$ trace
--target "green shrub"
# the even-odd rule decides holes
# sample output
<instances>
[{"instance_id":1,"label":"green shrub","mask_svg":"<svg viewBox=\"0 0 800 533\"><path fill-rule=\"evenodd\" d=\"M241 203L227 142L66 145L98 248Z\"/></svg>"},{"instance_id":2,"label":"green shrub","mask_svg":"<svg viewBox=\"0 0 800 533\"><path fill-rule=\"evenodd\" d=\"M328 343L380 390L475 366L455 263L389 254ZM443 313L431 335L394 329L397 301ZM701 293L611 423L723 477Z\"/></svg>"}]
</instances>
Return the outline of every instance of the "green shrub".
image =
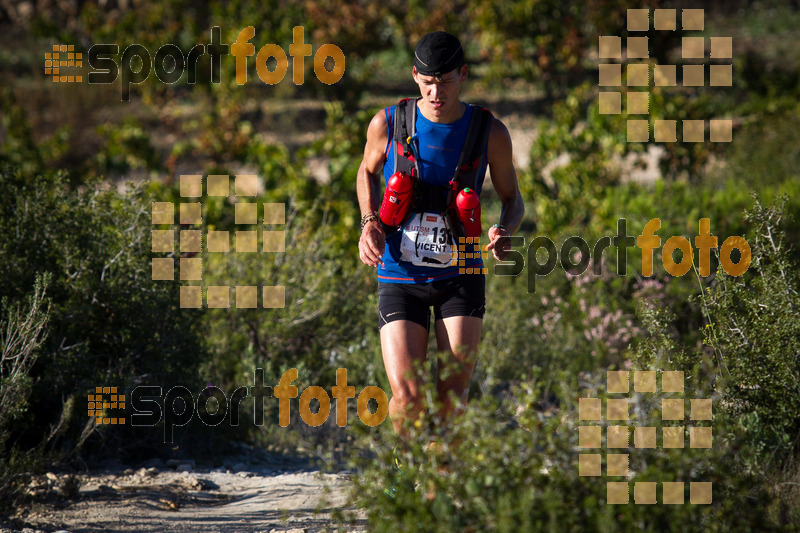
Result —
<instances>
[{"instance_id":1,"label":"green shrub","mask_svg":"<svg viewBox=\"0 0 800 533\"><path fill-rule=\"evenodd\" d=\"M797 447L800 442L800 393L797 376L800 372L800 326L796 318L800 313L799 278L796 258L785 237L785 228L792 227L785 213L786 197L765 208L758 200L744 215L752 228L744 235L751 248L752 261L747 272L739 277L730 276L721 269L707 279L696 278L700 287L691 300L702 310L705 325L701 328L705 347L697 348L686 342L686 336L676 334L676 314L669 309L641 306L642 318L651 335L643 344L637 360L638 365L652 365L664 360L700 380L711 382L718 401L719 414L731 421L738 430L736 453L725 459L735 473L752 477L770 496L764 512L776 523L797 528L800 523L797 507L798 495L794 485L797 474Z\"/></svg>"},{"instance_id":2,"label":"green shrub","mask_svg":"<svg viewBox=\"0 0 800 533\"><path fill-rule=\"evenodd\" d=\"M48 291L51 302L49 332L29 373L32 384L27 417L15 423L16 445L22 450L33 449L46 441L46 450L73 454L82 448L114 450L127 454L147 453L151 446L158 447L158 432L136 431L129 426L95 428L93 420L86 417L85 395L97 386L130 387L137 384L195 383L198 363L203 358L197 319L179 311L175 283L153 281L151 271L150 200L139 187L122 196L114 190L102 192L94 182L80 189L70 189L64 175L40 176L35 181L12 169L0 169L0 294L11 304L24 298L39 276L48 273L52 276Z\"/></svg>"},{"instance_id":3,"label":"green shrub","mask_svg":"<svg viewBox=\"0 0 800 533\"><path fill-rule=\"evenodd\" d=\"M443 441L440 433L426 425L418 430L411 429L410 445L398 452L403 471L400 483L395 483L396 474L390 466L396 441L387 428L367 428L362 433L361 445L353 450L350 466L354 471L353 503L366 510L371 528L377 531L581 531L592 530L615 531L726 531L769 530L776 526L751 510L766 505L766 492L751 475L735 471L729 459L741 440L742 421L720 414L714 419L714 449L630 449L629 505L608 505L605 481L624 481L624 478L578 476L578 455L587 451L578 449L578 397L605 395L597 383L606 376L604 371L578 374L559 372L531 372L514 387L502 387L502 394L483 394L471 402L466 413L451 426L450 436ZM689 505L677 505L662 505L659 487L657 505L634 505L633 483L637 481L684 481L713 481L713 505ZM632 424L644 426L671 425L660 420L660 394L636 394L631 402ZM445 443L436 451L425 450L431 439ZM687 394L707 394L709 389L687 387ZM395 484L394 499L386 495L383 490Z\"/></svg>"},{"instance_id":4,"label":"green shrub","mask_svg":"<svg viewBox=\"0 0 800 533\"><path fill-rule=\"evenodd\" d=\"M36 278L33 294L28 295L25 310L19 301L9 305L8 298L4 297L2 301L2 309L5 316L0 317L0 449L2 449L9 435L9 423L16 419L20 419L26 410L27 401L32 383L28 372L38 356L37 351L47 334L46 328L49 318L49 305L45 297L46 291L51 275L45 274Z\"/></svg>"},{"instance_id":5,"label":"green shrub","mask_svg":"<svg viewBox=\"0 0 800 533\"><path fill-rule=\"evenodd\" d=\"M46 330L49 318L49 304L45 296L50 275L44 274L36 278L33 293L27 296L24 307L19 301L12 304L4 296L1 307L3 315L0 319L0 502L0 512L7 505L12 504L16 498L16 489L23 480L30 464L24 460L20 460L18 451L13 449L11 438L13 434L13 425L23 420L28 408L28 401L32 387L32 380L29 372L38 355L38 350L47 334Z\"/></svg>"},{"instance_id":6,"label":"green shrub","mask_svg":"<svg viewBox=\"0 0 800 533\"><path fill-rule=\"evenodd\" d=\"M747 239L751 249L752 259L748 272L736 278L719 269L714 281L705 288L706 293L700 295L708 320L705 330L705 341L714 351L720 379L720 388L733 415L754 413L758 420L758 431L753 436L763 442L765 449L779 457L800 444L800 336L800 294L800 279L796 257L787 245L783 227L792 227L784 212L787 198L764 208L758 200L745 216L752 226Z\"/></svg>"},{"instance_id":7,"label":"green shrub","mask_svg":"<svg viewBox=\"0 0 800 533\"><path fill-rule=\"evenodd\" d=\"M343 249L324 213L319 224L318 204L303 213L294 210L294 203L287 206L286 252L277 254L206 254L203 263L207 266L203 281L211 285L282 285L286 287L285 307L274 309L233 309L209 310L204 318L209 359L203 362L200 373L225 384L251 382L254 368L262 368L277 381L284 370L294 367L306 369L298 381L298 388L334 379L337 366L348 367L348 353L361 345L363 332L378 322L365 306L371 292L368 269L360 266L355 250Z\"/></svg>"}]
</instances>

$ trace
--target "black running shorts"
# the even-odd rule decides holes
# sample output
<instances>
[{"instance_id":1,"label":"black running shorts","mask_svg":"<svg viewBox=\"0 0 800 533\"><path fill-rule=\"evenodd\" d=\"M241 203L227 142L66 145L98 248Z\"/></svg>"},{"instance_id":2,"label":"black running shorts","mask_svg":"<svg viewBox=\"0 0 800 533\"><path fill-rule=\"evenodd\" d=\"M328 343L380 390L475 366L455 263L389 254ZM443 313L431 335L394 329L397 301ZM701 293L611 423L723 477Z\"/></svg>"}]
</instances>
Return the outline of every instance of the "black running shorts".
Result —
<instances>
[{"instance_id":1,"label":"black running shorts","mask_svg":"<svg viewBox=\"0 0 800 533\"><path fill-rule=\"evenodd\" d=\"M379 328L388 323L397 320L409 320L417 323L429 330L430 324L430 306L434 307L434 316L436 320L456 316L472 316L483 318L485 309L485 276L481 274L467 274L453 277L448 279L419 284L391 283L378 282L379 306Z\"/></svg>"}]
</instances>

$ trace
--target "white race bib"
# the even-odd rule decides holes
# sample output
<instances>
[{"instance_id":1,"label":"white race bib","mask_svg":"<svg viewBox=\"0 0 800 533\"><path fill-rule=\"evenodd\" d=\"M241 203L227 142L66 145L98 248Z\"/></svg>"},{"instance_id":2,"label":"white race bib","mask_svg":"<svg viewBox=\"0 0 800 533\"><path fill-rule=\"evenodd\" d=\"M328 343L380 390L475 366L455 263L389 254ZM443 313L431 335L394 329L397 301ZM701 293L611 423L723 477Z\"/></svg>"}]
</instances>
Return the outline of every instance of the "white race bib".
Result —
<instances>
[{"instance_id":1,"label":"white race bib","mask_svg":"<svg viewBox=\"0 0 800 533\"><path fill-rule=\"evenodd\" d=\"M401 252L400 260L410 262L416 266L443 268L451 265L451 248L452 236L443 216L437 213L415 213L409 222L403 228L400 248Z\"/></svg>"}]
</instances>

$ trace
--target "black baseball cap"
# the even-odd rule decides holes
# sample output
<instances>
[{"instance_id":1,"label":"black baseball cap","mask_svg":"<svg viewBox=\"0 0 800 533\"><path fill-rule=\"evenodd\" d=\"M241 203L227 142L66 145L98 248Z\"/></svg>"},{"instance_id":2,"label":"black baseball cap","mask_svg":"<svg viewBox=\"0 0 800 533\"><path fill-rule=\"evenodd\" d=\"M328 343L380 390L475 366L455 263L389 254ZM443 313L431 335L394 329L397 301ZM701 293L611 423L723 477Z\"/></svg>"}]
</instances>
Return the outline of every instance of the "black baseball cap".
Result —
<instances>
[{"instance_id":1,"label":"black baseball cap","mask_svg":"<svg viewBox=\"0 0 800 533\"><path fill-rule=\"evenodd\" d=\"M426 75L439 76L462 66L465 62L463 49L460 42L455 36L443 31L436 31L425 35L421 38L416 47L414 60L414 64L419 74Z\"/></svg>"}]
</instances>

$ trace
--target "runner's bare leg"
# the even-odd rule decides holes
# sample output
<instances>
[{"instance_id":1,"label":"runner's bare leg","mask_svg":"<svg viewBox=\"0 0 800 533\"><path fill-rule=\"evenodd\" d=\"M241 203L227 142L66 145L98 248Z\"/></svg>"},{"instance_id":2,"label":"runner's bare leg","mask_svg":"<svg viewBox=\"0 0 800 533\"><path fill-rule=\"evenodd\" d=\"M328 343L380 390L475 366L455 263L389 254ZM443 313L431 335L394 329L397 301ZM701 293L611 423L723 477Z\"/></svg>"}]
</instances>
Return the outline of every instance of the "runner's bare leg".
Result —
<instances>
[{"instance_id":1,"label":"runner's bare leg","mask_svg":"<svg viewBox=\"0 0 800 533\"><path fill-rule=\"evenodd\" d=\"M428 332L426 328L415 322L406 320L397 320L386 324L380 329L381 343L384 364L392 392L392 396L389 403L389 413L395 431L399 434L403 434L402 426L404 418L409 417L414 418L423 408L420 397L420 385L415 376L415 361L419 364L425 360L428 341Z\"/></svg>"},{"instance_id":2,"label":"runner's bare leg","mask_svg":"<svg viewBox=\"0 0 800 533\"><path fill-rule=\"evenodd\" d=\"M441 352L446 352L445 356L439 363L439 379L437 383L438 400L443 403L439 414L445 422L458 413L466 404L472 374L475 366L478 347L480 341L482 324L482 318L467 316L457 316L436 320L435 327L437 342L437 349Z\"/></svg>"}]
</instances>

